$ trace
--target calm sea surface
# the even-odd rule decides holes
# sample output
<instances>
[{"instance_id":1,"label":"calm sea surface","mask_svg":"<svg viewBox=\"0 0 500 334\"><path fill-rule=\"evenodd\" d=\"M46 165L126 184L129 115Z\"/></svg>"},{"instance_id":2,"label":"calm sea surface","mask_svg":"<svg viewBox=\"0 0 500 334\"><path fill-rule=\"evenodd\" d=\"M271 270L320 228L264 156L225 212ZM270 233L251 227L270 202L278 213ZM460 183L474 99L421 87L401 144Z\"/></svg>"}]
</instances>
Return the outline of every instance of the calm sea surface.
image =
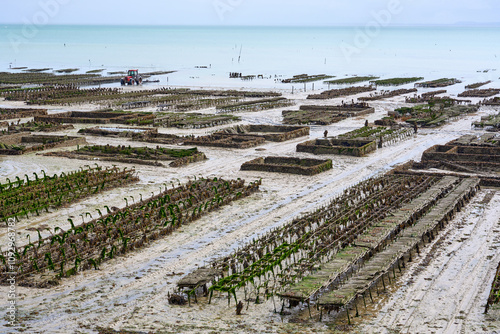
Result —
<instances>
[{"instance_id":1,"label":"calm sea surface","mask_svg":"<svg viewBox=\"0 0 500 334\"><path fill-rule=\"evenodd\" d=\"M454 77L477 81L492 80L498 84L500 55L499 28L386 28L367 30L363 27L342 28L326 27L303 28L285 27L155 27L109 26L46 26L35 29L20 25L0 26L0 71L15 67L26 66L30 68L79 68L81 72L103 68L105 72L138 68L143 72L161 70L175 70L179 72L158 78L165 84L178 85L206 86L284 87L274 81L276 77L288 77L298 74L327 74L343 77L347 75L376 75L381 77L410 76L423 76L428 80L443 77ZM229 79L229 72L240 72L244 75L262 75L266 78L245 82L238 79Z\"/></svg>"}]
</instances>

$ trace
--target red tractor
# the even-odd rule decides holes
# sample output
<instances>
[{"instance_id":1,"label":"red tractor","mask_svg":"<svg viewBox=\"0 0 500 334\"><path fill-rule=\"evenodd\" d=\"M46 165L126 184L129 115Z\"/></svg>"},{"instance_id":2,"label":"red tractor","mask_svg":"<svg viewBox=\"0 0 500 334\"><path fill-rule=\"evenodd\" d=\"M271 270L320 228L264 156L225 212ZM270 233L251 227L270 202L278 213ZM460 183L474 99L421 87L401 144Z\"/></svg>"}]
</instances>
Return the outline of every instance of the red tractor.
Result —
<instances>
[{"instance_id":1,"label":"red tractor","mask_svg":"<svg viewBox=\"0 0 500 334\"><path fill-rule=\"evenodd\" d=\"M142 84L142 78L139 74L138 70L136 69L134 70L129 70L127 76L121 79L121 85L134 85L134 82L137 86L138 85Z\"/></svg>"}]
</instances>

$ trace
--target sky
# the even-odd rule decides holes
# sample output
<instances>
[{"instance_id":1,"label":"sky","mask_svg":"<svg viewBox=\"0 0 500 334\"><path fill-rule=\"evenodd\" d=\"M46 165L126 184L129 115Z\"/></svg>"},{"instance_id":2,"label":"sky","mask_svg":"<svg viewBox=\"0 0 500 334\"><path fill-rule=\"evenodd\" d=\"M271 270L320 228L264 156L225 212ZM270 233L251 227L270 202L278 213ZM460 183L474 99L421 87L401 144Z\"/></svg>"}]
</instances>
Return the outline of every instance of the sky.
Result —
<instances>
[{"instance_id":1,"label":"sky","mask_svg":"<svg viewBox=\"0 0 500 334\"><path fill-rule=\"evenodd\" d=\"M0 24L33 24L37 25L58 24L161 25L214 25L287 26L322 26L369 25L375 22L383 26L397 25L500 25L500 1L496 0L119 0L9 0L3 2L0 14Z\"/></svg>"}]
</instances>

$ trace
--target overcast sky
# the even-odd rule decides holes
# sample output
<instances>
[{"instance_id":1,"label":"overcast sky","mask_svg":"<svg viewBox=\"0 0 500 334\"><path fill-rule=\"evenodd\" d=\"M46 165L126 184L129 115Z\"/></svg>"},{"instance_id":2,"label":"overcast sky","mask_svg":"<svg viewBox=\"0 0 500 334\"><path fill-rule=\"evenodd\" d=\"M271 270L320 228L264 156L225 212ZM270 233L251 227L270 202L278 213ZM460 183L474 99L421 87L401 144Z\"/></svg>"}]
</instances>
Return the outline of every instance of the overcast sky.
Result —
<instances>
[{"instance_id":1,"label":"overcast sky","mask_svg":"<svg viewBox=\"0 0 500 334\"><path fill-rule=\"evenodd\" d=\"M379 19L387 25L427 25L472 23L487 24L500 22L500 1L496 0L174 0L10 0L4 1L0 13L0 23L7 24L15 23L60 24L128 24L151 25L272 25L305 26L364 25Z\"/></svg>"}]
</instances>

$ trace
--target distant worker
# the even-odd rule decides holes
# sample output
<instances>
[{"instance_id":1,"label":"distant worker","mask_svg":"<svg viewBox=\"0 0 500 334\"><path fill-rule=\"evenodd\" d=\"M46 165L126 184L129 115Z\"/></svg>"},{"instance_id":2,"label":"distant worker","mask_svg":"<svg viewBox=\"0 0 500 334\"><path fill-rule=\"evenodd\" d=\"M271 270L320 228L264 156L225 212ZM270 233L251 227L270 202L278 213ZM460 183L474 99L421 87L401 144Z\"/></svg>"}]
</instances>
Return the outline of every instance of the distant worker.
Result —
<instances>
[{"instance_id":1,"label":"distant worker","mask_svg":"<svg viewBox=\"0 0 500 334\"><path fill-rule=\"evenodd\" d=\"M368 124L368 120L365 120L365 127L368 127L369 123Z\"/></svg>"},{"instance_id":2,"label":"distant worker","mask_svg":"<svg viewBox=\"0 0 500 334\"><path fill-rule=\"evenodd\" d=\"M418 131L418 127L416 121L414 124L414 132L416 135Z\"/></svg>"},{"instance_id":3,"label":"distant worker","mask_svg":"<svg viewBox=\"0 0 500 334\"><path fill-rule=\"evenodd\" d=\"M324 137L327 138L328 134L328 130L325 130L324 133Z\"/></svg>"}]
</instances>

